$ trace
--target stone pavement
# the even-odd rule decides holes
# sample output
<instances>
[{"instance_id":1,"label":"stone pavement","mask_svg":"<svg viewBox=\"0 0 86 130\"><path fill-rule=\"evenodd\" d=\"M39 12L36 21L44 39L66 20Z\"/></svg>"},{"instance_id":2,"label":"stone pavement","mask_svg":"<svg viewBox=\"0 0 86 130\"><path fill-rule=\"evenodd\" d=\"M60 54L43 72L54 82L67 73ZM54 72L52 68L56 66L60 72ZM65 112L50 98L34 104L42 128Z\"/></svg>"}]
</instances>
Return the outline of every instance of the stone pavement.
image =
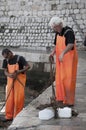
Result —
<instances>
[{"instance_id":1,"label":"stone pavement","mask_svg":"<svg viewBox=\"0 0 86 130\"><path fill-rule=\"evenodd\" d=\"M39 119L38 116L38 112L40 111L35 108L38 106L40 105L38 104L43 104L51 102L50 101L50 96L52 95L51 86L48 88L40 95L27 106L19 113L12 123L8 128L8 130L47 130L45 129L50 130L86 130L86 56L86 51L79 51L79 57L78 72L77 77L76 94L76 98L75 106L74 108L78 110L79 114L77 117L73 117L70 119L56 119L52 118L51 120L44 121Z\"/></svg>"}]
</instances>

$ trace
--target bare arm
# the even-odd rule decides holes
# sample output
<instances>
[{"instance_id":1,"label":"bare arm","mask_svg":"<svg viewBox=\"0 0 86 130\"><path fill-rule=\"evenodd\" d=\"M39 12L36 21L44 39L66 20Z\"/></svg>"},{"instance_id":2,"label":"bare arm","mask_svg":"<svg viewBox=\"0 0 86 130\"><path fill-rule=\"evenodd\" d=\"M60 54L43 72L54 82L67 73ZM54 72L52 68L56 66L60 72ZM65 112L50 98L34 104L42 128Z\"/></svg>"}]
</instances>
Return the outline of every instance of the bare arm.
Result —
<instances>
[{"instance_id":1,"label":"bare arm","mask_svg":"<svg viewBox=\"0 0 86 130\"><path fill-rule=\"evenodd\" d=\"M17 71L13 73L9 73L7 69L4 69L4 72L6 76L12 78L16 78L17 75L23 72L26 72L29 68L30 70L30 65L26 65L23 69L19 70L17 70Z\"/></svg>"},{"instance_id":2,"label":"bare arm","mask_svg":"<svg viewBox=\"0 0 86 130\"><path fill-rule=\"evenodd\" d=\"M63 52L63 54L65 54L71 50L74 46L74 44L68 44L66 48Z\"/></svg>"},{"instance_id":3,"label":"bare arm","mask_svg":"<svg viewBox=\"0 0 86 130\"><path fill-rule=\"evenodd\" d=\"M13 74L9 73L7 69L8 68L4 69L4 74L8 77L13 78Z\"/></svg>"},{"instance_id":4,"label":"bare arm","mask_svg":"<svg viewBox=\"0 0 86 130\"><path fill-rule=\"evenodd\" d=\"M64 51L60 54L59 58L59 61L62 62L64 55L71 50L74 46L74 44L68 44L66 48L64 49L66 50L62 50Z\"/></svg>"},{"instance_id":5,"label":"bare arm","mask_svg":"<svg viewBox=\"0 0 86 130\"><path fill-rule=\"evenodd\" d=\"M17 74L24 72L26 72L29 68L30 70L30 65L26 65L25 67L24 65L24 68L20 70L17 71Z\"/></svg>"}]
</instances>

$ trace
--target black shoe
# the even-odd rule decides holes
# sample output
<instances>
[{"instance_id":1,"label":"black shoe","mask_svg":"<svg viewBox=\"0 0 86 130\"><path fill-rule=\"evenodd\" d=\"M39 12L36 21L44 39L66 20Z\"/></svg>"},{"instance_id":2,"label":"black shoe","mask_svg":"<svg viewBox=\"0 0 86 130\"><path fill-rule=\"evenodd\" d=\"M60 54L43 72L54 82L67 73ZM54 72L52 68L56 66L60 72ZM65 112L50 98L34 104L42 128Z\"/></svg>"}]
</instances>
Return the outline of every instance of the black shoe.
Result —
<instances>
[{"instance_id":1,"label":"black shoe","mask_svg":"<svg viewBox=\"0 0 86 130\"><path fill-rule=\"evenodd\" d=\"M72 116L78 116L78 114L79 114L77 110L72 109Z\"/></svg>"},{"instance_id":2,"label":"black shoe","mask_svg":"<svg viewBox=\"0 0 86 130\"><path fill-rule=\"evenodd\" d=\"M75 106L72 104L67 106L71 108Z\"/></svg>"},{"instance_id":3,"label":"black shoe","mask_svg":"<svg viewBox=\"0 0 86 130\"><path fill-rule=\"evenodd\" d=\"M12 121L14 119L6 119L5 117L1 117L0 119L3 123L4 122Z\"/></svg>"},{"instance_id":4,"label":"black shoe","mask_svg":"<svg viewBox=\"0 0 86 130\"><path fill-rule=\"evenodd\" d=\"M70 107L71 108L75 106L73 104L69 105L70 104L64 104L64 107Z\"/></svg>"}]
</instances>

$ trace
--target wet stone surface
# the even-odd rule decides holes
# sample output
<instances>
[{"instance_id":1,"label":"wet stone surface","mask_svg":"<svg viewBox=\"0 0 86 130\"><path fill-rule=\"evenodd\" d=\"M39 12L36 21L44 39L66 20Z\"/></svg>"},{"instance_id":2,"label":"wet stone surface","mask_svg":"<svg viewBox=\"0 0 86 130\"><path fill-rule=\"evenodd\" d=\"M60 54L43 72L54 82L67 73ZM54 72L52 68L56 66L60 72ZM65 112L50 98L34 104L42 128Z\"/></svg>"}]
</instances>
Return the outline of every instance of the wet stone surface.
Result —
<instances>
[{"instance_id":1,"label":"wet stone surface","mask_svg":"<svg viewBox=\"0 0 86 130\"><path fill-rule=\"evenodd\" d=\"M39 110L36 109L36 106L43 103L49 102L49 99L51 95L51 88L46 89L43 93L38 96L35 100L31 99L33 101L27 105L23 111L16 117L8 129L9 130L27 130L86 130L86 52L84 51L79 51L79 62L78 66L77 81L76 87L75 104L74 109L78 111L79 113L77 117L73 117L69 119L56 119L52 118L51 120L45 121L41 120L38 118L38 114ZM27 104L29 100L29 96L26 100ZM28 93L28 90L27 91Z\"/></svg>"}]
</instances>

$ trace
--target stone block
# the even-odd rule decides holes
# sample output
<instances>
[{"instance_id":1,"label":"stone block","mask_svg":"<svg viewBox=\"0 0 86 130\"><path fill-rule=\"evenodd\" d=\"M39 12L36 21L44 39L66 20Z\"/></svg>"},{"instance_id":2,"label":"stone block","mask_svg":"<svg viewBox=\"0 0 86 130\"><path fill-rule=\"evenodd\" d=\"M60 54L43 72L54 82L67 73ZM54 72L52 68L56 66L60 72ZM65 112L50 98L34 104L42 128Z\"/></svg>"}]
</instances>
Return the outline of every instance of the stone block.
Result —
<instances>
[{"instance_id":1,"label":"stone block","mask_svg":"<svg viewBox=\"0 0 86 130\"><path fill-rule=\"evenodd\" d=\"M74 9L74 13L77 14L79 14L79 9Z\"/></svg>"}]
</instances>

